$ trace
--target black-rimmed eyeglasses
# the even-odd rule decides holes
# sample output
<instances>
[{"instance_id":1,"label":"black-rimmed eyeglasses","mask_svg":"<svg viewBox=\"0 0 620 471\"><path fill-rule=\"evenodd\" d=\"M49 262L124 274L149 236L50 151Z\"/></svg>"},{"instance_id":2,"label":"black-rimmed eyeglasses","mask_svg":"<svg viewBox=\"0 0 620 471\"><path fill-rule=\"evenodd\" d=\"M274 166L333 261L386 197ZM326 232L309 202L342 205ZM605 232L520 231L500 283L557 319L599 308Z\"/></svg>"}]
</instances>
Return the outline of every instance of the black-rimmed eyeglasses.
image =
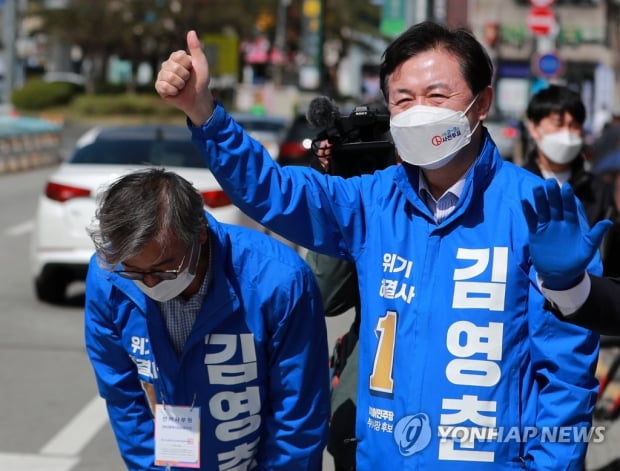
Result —
<instances>
[{"instance_id":1,"label":"black-rimmed eyeglasses","mask_svg":"<svg viewBox=\"0 0 620 471\"><path fill-rule=\"evenodd\" d=\"M154 278L156 278L161 281L168 280L172 280L176 279L181 270L187 254L185 254L179 265L177 269L164 270L141 272L143 271L114 270L114 274L115 273L122 277L127 279L136 281L137 280L142 281L147 276Z\"/></svg>"}]
</instances>

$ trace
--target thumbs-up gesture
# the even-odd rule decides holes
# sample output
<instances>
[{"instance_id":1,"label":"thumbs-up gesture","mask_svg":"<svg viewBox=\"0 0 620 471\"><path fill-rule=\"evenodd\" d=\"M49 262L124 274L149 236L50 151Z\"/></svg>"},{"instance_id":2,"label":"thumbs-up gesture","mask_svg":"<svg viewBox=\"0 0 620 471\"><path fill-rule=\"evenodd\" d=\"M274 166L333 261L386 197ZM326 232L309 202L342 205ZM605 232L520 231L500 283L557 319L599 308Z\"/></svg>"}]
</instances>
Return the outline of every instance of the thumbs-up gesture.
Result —
<instances>
[{"instance_id":1,"label":"thumbs-up gesture","mask_svg":"<svg viewBox=\"0 0 620 471\"><path fill-rule=\"evenodd\" d=\"M178 50L170 54L169 58L162 63L154 88L165 102L181 110L187 115L194 125L199 126L208 120L214 110L214 100L208 86L210 78L207 58L201 47L197 34L194 30L187 32L187 51Z\"/></svg>"}]
</instances>

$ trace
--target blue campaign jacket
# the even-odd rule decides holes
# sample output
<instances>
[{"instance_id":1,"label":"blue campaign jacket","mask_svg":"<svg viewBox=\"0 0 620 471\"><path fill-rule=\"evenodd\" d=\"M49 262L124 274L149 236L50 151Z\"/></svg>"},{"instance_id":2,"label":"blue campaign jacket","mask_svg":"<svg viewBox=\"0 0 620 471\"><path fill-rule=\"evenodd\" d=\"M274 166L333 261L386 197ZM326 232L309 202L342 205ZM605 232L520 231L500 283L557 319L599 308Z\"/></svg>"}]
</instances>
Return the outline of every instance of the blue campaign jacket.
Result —
<instances>
[{"instance_id":1,"label":"blue campaign jacket","mask_svg":"<svg viewBox=\"0 0 620 471\"><path fill-rule=\"evenodd\" d=\"M202 127L189 126L194 142L201 150L205 160L233 202L253 218L292 241L313 250L355 261L359 280L362 310L356 433L358 470L496 470L500 469L581 470L587 445L587 438L598 387L594 374L598 355L598 335L562 321L543 309L544 302L529 260L528 231L520 200L532 200L532 188L542 180L526 171L502 160L486 129L478 158L468 175L456 209L444 222L437 224L418 194L418 168L404 163L369 175L345 179L298 167L278 167L259 143L249 138L218 103L213 116ZM590 267L593 273L600 273L600 258L595 258Z\"/></svg>"},{"instance_id":2,"label":"blue campaign jacket","mask_svg":"<svg viewBox=\"0 0 620 471\"><path fill-rule=\"evenodd\" d=\"M149 401L166 404L200 407L201 433L201 470L239 469L276 470L320 470L326 437L329 408L328 348L321 299L312 272L297 254L271 237L252 230L218 223L207 214L213 244L212 281L206 299L180 358L174 353L165 324L156 303L142 293L133 282L101 269L93 256L87 276L85 319L86 348L95 372L100 394L106 400L111 424L128 469L137 471L164 469L154 466L154 426Z\"/></svg>"}]
</instances>

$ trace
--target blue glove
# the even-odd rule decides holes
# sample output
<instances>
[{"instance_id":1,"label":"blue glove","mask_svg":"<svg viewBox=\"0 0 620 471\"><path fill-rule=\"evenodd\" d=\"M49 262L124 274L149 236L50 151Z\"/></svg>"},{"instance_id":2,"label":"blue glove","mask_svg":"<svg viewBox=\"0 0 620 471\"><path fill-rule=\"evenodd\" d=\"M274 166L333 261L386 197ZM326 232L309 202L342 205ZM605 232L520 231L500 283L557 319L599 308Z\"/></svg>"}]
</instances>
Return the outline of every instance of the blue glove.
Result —
<instances>
[{"instance_id":1,"label":"blue glove","mask_svg":"<svg viewBox=\"0 0 620 471\"><path fill-rule=\"evenodd\" d=\"M598 249L605 233L614 224L609 220L598 221L588 232L581 228L576 200L571 186L565 182L561 189L554 179L547 179L544 184L534 189L535 211L529 201L523 199L522 204L529 230L530 255L533 265L546 288L559 291L571 288L578 284L583 277L588 265Z\"/></svg>"}]
</instances>

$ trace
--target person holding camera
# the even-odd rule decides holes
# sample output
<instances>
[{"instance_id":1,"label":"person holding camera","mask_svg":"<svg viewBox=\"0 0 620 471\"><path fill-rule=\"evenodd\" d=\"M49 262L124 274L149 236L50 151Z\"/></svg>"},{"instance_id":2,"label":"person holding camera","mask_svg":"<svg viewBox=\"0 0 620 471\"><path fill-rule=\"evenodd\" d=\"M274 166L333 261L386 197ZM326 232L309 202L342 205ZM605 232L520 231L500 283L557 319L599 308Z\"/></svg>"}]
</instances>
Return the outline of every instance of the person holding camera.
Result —
<instances>
[{"instance_id":1,"label":"person holding camera","mask_svg":"<svg viewBox=\"0 0 620 471\"><path fill-rule=\"evenodd\" d=\"M321 293L326 317L340 316L353 308L354 318L347 332L337 337L330 359L331 387L330 401L331 409L327 450L333 457L334 471L352 471L356 469L356 444L355 431L356 403L358 377L357 370L359 350L358 343L361 312L359 286L355 263L308 250L305 259L315 275ZM377 143L389 143L385 127L387 115L382 113L385 108L385 103L375 103L373 108L382 112L372 114L370 120L359 121L354 111L348 118L340 118L333 102L325 97L318 97L311 102L308 113L308 122L315 127L325 127L313 142L314 156L309 165L317 171L346 178L368 174L395 162L393 146L383 159L372 161L370 152L365 153L361 161L355 161L347 146L358 149L365 149L360 144L370 142L372 147ZM320 116L326 107L333 116L322 123L314 121L312 113L318 110ZM371 109L366 105L365 110Z\"/></svg>"},{"instance_id":2,"label":"person holding camera","mask_svg":"<svg viewBox=\"0 0 620 471\"><path fill-rule=\"evenodd\" d=\"M279 167L258 142L249 137L213 97L209 89L209 67L195 31L187 34L188 51L174 51L162 65L154 86L164 101L187 114L189 129L206 162L235 205L268 228L309 249L356 263L361 302L356 427L356 464L358 469L495 470L499 469L582 470L587 444L580 431L589 429L598 386L594 375L599 347L598 335L544 313L543 300L529 256L528 230L520 199L532 200L532 190L541 179L502 159L483 124L492 103L493 64L480 42L466 30L452 30L430 21L416 24L393 40L384 53L380 70L382 90L390 109L390 132L402 164L354 178L323 175L310 168ZM559 427L573 433L564 440L545 440ZM601 273L600 256L587 266L592 273Z\"/></svg>"},{"instance_id":3,"label":"person holding camera","mask_svg":"<svg viewBox=\"0 0 620 471\"><path fill-rule=\"evenodd\" d=\"M356 469L355 461L356 447L355 428L357 385L358 381L357 368L359 351L358 344L361 309L357 275L354 263L332 257L309 250L306 255L305 260L312 270L318 283L327 317L343 315L352 309L354 317L349 329L337 337L330 359L330 374L331 380L329 434L326 448L333 458L334 471L352 471Z\"/></svg>"}]
</instances>

